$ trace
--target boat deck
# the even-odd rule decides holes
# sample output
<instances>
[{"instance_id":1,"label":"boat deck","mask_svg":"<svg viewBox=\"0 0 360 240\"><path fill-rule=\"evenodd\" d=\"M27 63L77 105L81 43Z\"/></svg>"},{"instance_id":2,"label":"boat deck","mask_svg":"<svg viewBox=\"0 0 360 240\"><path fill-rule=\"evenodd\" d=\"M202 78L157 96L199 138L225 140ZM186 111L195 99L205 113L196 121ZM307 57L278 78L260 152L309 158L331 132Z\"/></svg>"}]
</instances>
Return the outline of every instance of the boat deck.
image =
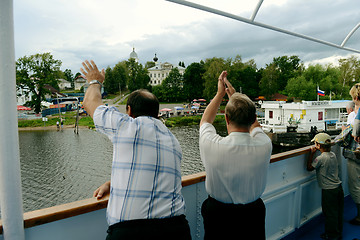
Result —
<instances>
[{"instance_id":1,"label":"boat deck","mask_svg":"<svg viewBox=\"0 0 360 240\"><path fill-rule=\"evenodd\" d=\"M321 239L320 236L324 231L324 218L322 214L318 215L320 216L314 218L299 229L285 237L281 239L284 240L315 240ZM360 239L360 226L355 226L350 224L349 221L355 217L356 213L356 207L350 196L346 196L344 202L344 221L343 236L343 240L352 240L356 238Z\"/></svg>"}]
</instances>

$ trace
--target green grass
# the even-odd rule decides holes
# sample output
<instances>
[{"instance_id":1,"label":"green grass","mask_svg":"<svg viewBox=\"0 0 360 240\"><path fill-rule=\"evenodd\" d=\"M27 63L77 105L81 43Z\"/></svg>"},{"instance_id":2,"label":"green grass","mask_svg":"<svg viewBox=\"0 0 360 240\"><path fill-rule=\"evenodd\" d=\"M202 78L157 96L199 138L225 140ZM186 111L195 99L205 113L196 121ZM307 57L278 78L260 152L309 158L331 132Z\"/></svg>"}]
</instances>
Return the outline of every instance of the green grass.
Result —
<instances>
[{"instance_id":1,"label":"green grass","mask_svg":"<svg viewBox=\"0 0 360 240\"><path fill-rule=\"evenodd\" d=\"M40 119L28 120L21 120L19 119L18 123L18 127L42 127L44 126L44 122ZM62 118L64 119L64 125L75 125L76 119L76 111L72 111L74 112L67 112L64 114L62 114ZM92 119L90 116L79 116L79 126L88 126L89 128L93 128L95 127ZM60 121L59 115L55 115L51 116L47 116L48 120L49 121L45 122L45 126L55 126L57 121Z\"/></svg>"}]
</instances>

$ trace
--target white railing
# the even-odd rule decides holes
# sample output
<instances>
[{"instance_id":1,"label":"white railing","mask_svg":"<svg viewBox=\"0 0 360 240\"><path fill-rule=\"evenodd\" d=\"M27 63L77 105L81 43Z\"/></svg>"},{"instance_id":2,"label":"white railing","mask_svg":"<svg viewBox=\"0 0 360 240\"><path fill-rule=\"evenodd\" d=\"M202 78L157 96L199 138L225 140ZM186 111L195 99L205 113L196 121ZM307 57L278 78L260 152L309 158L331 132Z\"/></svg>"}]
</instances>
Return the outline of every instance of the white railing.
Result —
<instances>
[{"instance_id":1,"label":"white railing","mask_svg":"<svg viewBox=\"0 0 360 240\"><path fill-rule=\"evenodd\" d=\"M321 212L321 191L318 186L314 172L307 172L305 168L310 146L298 149L273 155L271 159L271 163L269 167L267 187L262 197L265 203L267 211L266 216L266 229L267 239L279 239L292 232L317 215ZM107 200L98 201L94 199L87 199L81 201L39 210L24 214L25 230L25 235L27 240L37 240L48 239L50 235L52 239L105 239L107 227L105 209L107 204ZM186 215L190 225L193 239L203 239L204 233L201 212L201 204L207 197L204 181L205 179L205 172L183 177L183 188L182 192L184 196L186 204ZM337 156L340 162L341 169L341 174L345 195L349 195L346 182L347 176L345 161L341 154L341 150L339 146L334 146L332 150ZM0 240L4 237L0 234Z\"/></svg>"}]
</instances>

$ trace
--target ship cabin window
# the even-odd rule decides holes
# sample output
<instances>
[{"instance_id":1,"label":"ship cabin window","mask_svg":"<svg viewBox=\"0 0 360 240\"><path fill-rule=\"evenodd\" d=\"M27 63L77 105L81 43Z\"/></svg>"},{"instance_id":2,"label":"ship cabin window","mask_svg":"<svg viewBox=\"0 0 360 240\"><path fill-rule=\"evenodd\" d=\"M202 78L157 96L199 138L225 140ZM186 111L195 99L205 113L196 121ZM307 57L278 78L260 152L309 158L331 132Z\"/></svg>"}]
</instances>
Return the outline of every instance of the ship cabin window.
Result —
<instances>
[{"instance_id":1,"label":"ship cabin window","mask_svg":"<svg viewBox=\"0 0 360 240\"><path fill-rule=\"evenodd\" d=\"M323 112L318 112L318 118L319 122L321 120L323 120Z\"/></svg>"},{"instance_id":2,"label":"ship cabin window","mask_svg":"<svg viewBox=\"0 0 360 240\"><path fill-rule=\"evenodd\" d=\"M269 118L272 119L273 119L273 111L269 111Z\"/></svg>"}]
</instances>

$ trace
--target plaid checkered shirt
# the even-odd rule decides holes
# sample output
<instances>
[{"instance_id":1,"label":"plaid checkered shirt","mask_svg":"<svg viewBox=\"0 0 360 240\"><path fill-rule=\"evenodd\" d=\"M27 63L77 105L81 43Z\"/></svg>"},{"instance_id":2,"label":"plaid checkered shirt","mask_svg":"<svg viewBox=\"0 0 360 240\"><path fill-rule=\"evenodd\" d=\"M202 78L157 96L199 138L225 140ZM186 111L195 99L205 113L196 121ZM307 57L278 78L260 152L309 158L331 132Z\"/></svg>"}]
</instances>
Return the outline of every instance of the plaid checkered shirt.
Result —
<instances>
[{"instance_id":1,"label":"plaid checkered shirt","mask_svg":"<svg viewBox=\"0 0 360 240\"><path fill-rule=\"evenodd\" d=\"M97 131L103 133L110 139L113 144L113 160L112 167L110 197L107 210L107 220L109 225L124 221L138 219L146 219L163 218L177 216L185 213L185 205L183 197L181 193L181 175L180 164L182 157L181 148L177 140L161 121L152 117L142 116L134 119L126 114L121 113L114 107L108 107L101 105L95 110L93 118Z\"/></svg>"},{"instance_id":2,"label":"plaid checkered shirt","mask_svg":"<svg viewBox=\"0 0 360 240\"><path fill-rule=\"evenodd\" d=\"M359 143L357 143L352 135L353 127L352 125L348 125L334 140L334 142L338 144L342 147L343 147L343 156L348 159L352 160L358 163L360 163L360 159L357 158L355 152L358 147L359 147Z\"/></svg>"}]
</instances>

